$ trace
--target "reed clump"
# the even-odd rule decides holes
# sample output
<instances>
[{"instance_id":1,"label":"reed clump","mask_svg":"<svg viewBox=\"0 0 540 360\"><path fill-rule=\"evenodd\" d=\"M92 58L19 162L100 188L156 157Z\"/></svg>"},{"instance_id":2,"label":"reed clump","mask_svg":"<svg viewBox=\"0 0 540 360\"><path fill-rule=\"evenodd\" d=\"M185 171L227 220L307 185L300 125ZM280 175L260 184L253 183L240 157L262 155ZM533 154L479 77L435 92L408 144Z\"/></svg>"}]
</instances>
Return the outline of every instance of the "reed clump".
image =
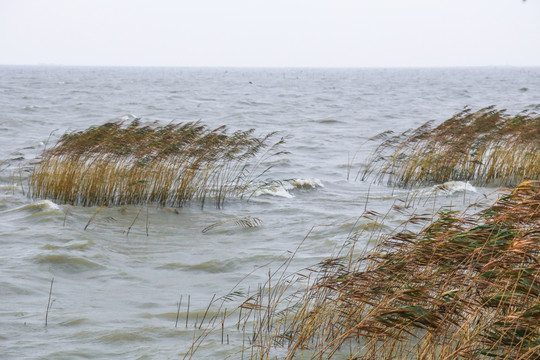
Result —
<instances>
[{"instance_id":1,"label":"reed clump","mask_svg":"<svg viewBox=\"0 0 540 360\"><path fill-rule=\"evenodd\" d=\"M275 336L275 342L287 343L287 360L298 357L317 359L330 358L337 352L349 352L350 359L516 359L525 360L540 359L540 181L525 181L486 210L472 216L450 211L442 211L437 219L418 232L407 231L406 227L382 240L375 249L355 260L350 257L330 259L316 269L317 279L308 289L289 317L290 321L268 331ZM267 349L260 349L257 354L268 354Z\"/></svg>"},{"instance_id":2,"label":"reed clump","mask_svg":"<svg viewBox=\"0 0 540 360\"><path fill-rule=\"evenodd\" d=\"M212 198L219 208L228 196L241 196L255 176L258 166L269 157L281 153L278 149L284 139L273 143L275 132L259 137L254 135L254 130L238 131L228 134L225 125L212 130L199 122L160 125L156 123L143 125L138 118L130 123L112 122L90 127L86 130L63 135L55 145L44 152L29 181L32 195L38 198L48 198L63 203L86 206L116 205L154 203L162 206L177 207L193 200L200 200L203 206L207 198Z\"/></svg>"},{"instance_id":3,"label":"reed clump","mask_svg":"<svg viewBox=\"0 0 540 360\"><path fill-rule=\"evenodd\" d=\"M540 115L532 113L522 113L511 116L503 110L497 110L491 107L474 112L467 108L436 127L432 128L432 122L428 122L414 130L407 131L399 135L389 137L378 146L363 173L363 179L373 174L376 180L381 182L386 180L389 184L406 187L445 182L450 180L471 181L481 186L517 184L524 180L540 180Z\"/></svg>"}]
</instances>

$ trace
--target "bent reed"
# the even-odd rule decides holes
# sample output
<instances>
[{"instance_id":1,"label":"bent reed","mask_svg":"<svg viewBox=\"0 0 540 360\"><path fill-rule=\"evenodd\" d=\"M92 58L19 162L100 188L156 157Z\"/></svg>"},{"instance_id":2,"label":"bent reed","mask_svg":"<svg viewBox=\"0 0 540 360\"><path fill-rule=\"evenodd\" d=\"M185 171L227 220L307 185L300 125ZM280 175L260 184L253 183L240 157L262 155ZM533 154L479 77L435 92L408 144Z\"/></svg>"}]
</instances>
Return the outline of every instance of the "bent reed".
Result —
<instances>
[{"instance_id":1,"label":"bent reed","mask_svg":"<svg viewBox=\"0 0 540 360\"><path fill-rule=\"evenodd\" d=\"M531 360L540 358L540 181L525 181L486 210L473 216L468 216L451 211L442 211L437 219L417 233L406 230L406 223L401 231L384 239L369 253L355 260L348 256L328 260L314 271L318 278L303 295L295 309L288 316L292 318L287 324L269 331L275 336L274 346L285 341L287 349L286 359L300 358L329 359L338 352L347 352L350 359L423 359L427 360L458 359L496 359ZM259 349L260 358L267 358L268 349Z\"/></svg>"},{"instance_id":2,"label":"bent reed","mask_svg":"<svg viewBox=\"0 0 540 360\"><path fill-rule=\"evenodd\" d=\"M473 112L467 108L436 127L432 128L432 121L426 123L416 129L407 131L399 135L388 137L389 133L383 133L388 138L377 147L363 172L362 180L374 174L376 181L381 182L386 180L388 184L407 187L446 182L451 180L470 181L480 186L500 186L515 185L524 180L540 180L540 115L524 112L511 116L503 110L497 110L492 106Z\"/></svg>"},{"instance_id":3,"label":"bent reed","mask_svg":"<svg viewBox=\"0 0 540 360\"><path fill-rule=\"evenodd\" d=\"M254 296L250 296L235 310L223 317L221 330L226 320L244 319L241 349L233 348L229 358L272 359L325 359L338 358L373 360L405 359L432 360L474 359L535 360L540 358L540 181L525 181L513 190L508 190L495 204L475 215L453 211L441 211L436 219L413 217L393 233L382 237L374 248L360 255L354 253L354 247L339 257L326 260L318 266L290 277L276 270ZM195 341L184 358L195 358L196 350L220 328L209 326ZM427 221L427 226L416 232L406 230L420 221ZM251 316L253 332L246 341L245 323ZM292 284L306 282L294 296L289 295Z\"/></svg>"},{"instance_id":4,"label":"bent reed","mask_svg":"<svg viewBox=\"0 0 540 360\"><path fill-rule=\"evenodd\" d=\"M62 203L86 206L103 206L150 203L171 207L179 207L192 200L200 200L203 206L207 198L214 199L217 207L221 207L228 196L242 196L247 186L255 177L258 166L270 156L280 154L278 147L283 143L283 139L271 144L275 132L259 137L253 135L254 129L227 134L226 126L222 126L212 130L198 122L191 122L161 126L155 122L146 126L137 119L128 124L119 121L91 127L86 130L63 135L54 147L45 151L30 178L29 184L32 196L36 198L47 198Z\"/></svg>"}]
</instances>

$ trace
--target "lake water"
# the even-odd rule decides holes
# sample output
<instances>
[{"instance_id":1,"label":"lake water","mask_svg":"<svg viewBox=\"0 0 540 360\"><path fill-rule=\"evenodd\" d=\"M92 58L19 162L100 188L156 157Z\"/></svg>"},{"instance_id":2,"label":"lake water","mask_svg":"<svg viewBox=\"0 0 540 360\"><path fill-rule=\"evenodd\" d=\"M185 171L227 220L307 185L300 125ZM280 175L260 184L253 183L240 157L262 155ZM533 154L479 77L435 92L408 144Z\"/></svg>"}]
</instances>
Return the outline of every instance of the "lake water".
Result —
<instances>
[{"instance_id":1,"label":"lake water","mask_svg":"<svg viewBox=\"0 0 540 360\"><path fill-rule=\"evenodd\" d=\"M0 359L155 359L182 358L190 346L211 299L223 297L234 289L246 294L256 288L292 254L309 232L287 271L295 272L323 261L345 242L348 233L360 226L367 229L358 241L365 245L370 240L372 224L383 221L390 229L404 220L404 215L388 211L392 205L408 197L408 191L354 179L377 143L367 139L387 130L398 132L421 125L430 119L440 123L469 105L474 111L493 104L512 113L540 110L540 68L381 69L232 69L33 67L0 66ZM194 203L178 209L152 207L128 206L103 209L76 207L28 197L28 177L41 152L64 133L115 120L129 120L137 117L144 122L182 122L200 120L211 128L226 124L231 130L255 128L257 135L275 131L287 139L284 149L290 152L272 160L272 167L263 177L268 185L249 199L229 199L222 210ZM495 189L475 187L474 191L464 191L460 183L454 191L433 196L430 187L423 190L411 211L431 214L444 205L460 209L481 198L488 203L496 196ZM209 337L193 358L220 359L239 350L243 338L232 321L224 327L230 344ZM260 227L242 228L227 220L250 215L261 220ZM366 209L381 213L380 218L358 218ZM242 298L228 300L224 306L232 309ZM44 326L52 279L51 306ZM203 233L204 228L220 222L224 223ZM191 309L186 326L188 296ZM177 305L182 296L178 325Z\"/></svg>"}]
</instances>

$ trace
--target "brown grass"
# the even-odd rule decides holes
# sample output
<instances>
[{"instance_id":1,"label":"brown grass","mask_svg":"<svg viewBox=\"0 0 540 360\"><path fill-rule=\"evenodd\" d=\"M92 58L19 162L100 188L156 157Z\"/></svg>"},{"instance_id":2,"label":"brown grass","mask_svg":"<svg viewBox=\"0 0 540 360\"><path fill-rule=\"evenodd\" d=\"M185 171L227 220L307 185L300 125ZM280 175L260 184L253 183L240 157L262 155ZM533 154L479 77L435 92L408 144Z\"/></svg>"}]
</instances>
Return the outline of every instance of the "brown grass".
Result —
<instances>
[{"instance_id":1,"label":"brown grass","mask_svg":"<svg viewBox=\"0 0 540 360\"><path fill-rule=\"evenodd\" d=\"M203 204L207 198L212 198L219 208L228 196L241 196L254 176L257 166L268 157L280 153L277 149L284 139L270 145L274 132L262 137L253 136L254 130L238 131L228 135L225 126L211 130L198 122L160 126L156 123L143 126L138 119L126 125L122 122L113 122L91 127L86 130L63 135L54 147L44 152L30 179L30 187L32 195L39 198L49 198L59 202L85 206L154 203L163 206L177 207L195 199Z\"/></svg>"},{"instance_id":2,"label":"brown grass","mask_svg":"<svg viewBox=\"0 0 540 360\"><path fill-rule=\"evenodd\" d=\"M540 116L532 113L521 113L510 117L505 111L489 107L476 112L466 109L433 129L430 121L416 129L389 138L377 148L362 175L364 179L374 174L376 181L384 181L397 186L409 187L426 184L441 183L452 180L472 181L479 185L500 185L517 184L525 179L534 180L540 179Z\"/></svg>"},{"instance_id":3,"label":"brown grass","mask_svg":"<svg viewBox=\"0 0 540 360\"><path fill-rule=\"evenodd\" d=\"M235 310L227 313L229 318L242 323L242 346L229 356L252 359L321 359L340 358L374 360L407 359L438 360L463 359L479 359L532 360L540 357L540 181L525 181L502 197L493 206L473 216L444 210L436 220L424 219L429 224L417 232L407 231L409 224L417 225L420 218L412 219L391 235L386 235L371 252L354 257L350 254L328 260L319 266L294 278L277 271L268 274L268 281ZM218 327L210 327L197 338L185 358L195 358L197 349ZM296 288L303 279L308 287L291 297L292 286ZM246 336L246 325L251 318L251 332ZM285 263L285 270L291 260Z\"/></svg>"},{"instance_id":4,"label":"brown grass","mask_svg":"<svg viewBox=\"0 0 540 360\"><path fill-rule=\"evenodd\" d=\"M287 338L287 359L301 357L315 359L330 358L338 351L349 351L352 359L540 359L540 181L529 181L523 183L488 209L473 217L466 217L454 212L442 212L438 219L417 233L404 230L385 239L369 254L353 261L343 258L329 260L316 271L318 279L304 295L292 321L279 332Z\"/></svg>"}]
</instances>

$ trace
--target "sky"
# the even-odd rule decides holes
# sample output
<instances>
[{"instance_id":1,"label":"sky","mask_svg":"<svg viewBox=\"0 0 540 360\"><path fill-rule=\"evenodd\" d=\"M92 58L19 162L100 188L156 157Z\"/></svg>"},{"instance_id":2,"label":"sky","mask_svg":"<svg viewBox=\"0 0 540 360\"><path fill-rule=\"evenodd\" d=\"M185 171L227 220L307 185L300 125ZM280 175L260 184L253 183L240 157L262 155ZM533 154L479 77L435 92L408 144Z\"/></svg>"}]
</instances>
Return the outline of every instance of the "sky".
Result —
<instances>
[{"instance_id":1,"label":"sky","mask_svg":"<svg viewBox=\"0 0 540 360\"><path fill-rule=\"evenodd\" d=\"M26 64L110 66L275 67L442 67L465 66L540 66L540 0L384 0L103 0L0 0L0 65Z\"/></svg>"}]
</instances>

